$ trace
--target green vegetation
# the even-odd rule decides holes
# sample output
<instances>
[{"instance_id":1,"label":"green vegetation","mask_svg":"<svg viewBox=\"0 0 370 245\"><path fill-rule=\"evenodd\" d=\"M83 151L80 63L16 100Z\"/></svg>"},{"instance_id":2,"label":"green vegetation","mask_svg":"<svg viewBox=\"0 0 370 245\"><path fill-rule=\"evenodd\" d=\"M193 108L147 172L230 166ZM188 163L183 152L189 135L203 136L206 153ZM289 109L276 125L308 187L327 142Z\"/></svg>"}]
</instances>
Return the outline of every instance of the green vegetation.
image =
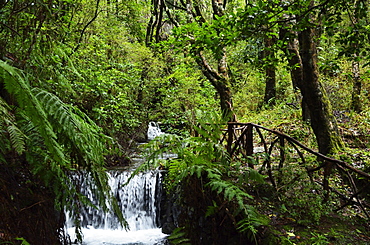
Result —
<instances>
[{"instance_id":1,"label":"green vegetation","mask_svg":"<svg viewBox=\"0 0 370 245\"><path fill-rule=\"evenodd\" d=\"M127 164L138 142L146 141L147 122L158 121L171 134L165 142L156 140L149 144L152 148L150 162L157 164L156 155L166 151L174 152L179 157L158 163L168 170L165 190L180 196L180 204L198 216L212 228L211 234L220 241L238 244L231 236L247 243L274 244L366 244L370 240L366 222L369 218L369 178L337 163L330 164L305 150L299 156L298 149L283 140L275 142L274 133L261 133L271 150L249 155L238 150L232 157L220 139L227 122L251 122L289 135L311 149L344 161L357 170L370 173L370 88L369 1L359 0L350 3L343 0L296 0L292 1L264 0L243 1L239 0L186 1L162 0L91 1L81 0L0 1L0 217L0 244L56 244L64 242L61 210L71 210L78 227L78 206L92 204L88 198L80 194L78 180L70 173L91 174L101 208L106 209L106 200L115 203L107 184L106 167ZM172 235L173 244L197 244L199 221L183 218L181 227ZM253 146L264 147L263 139L254 137ZM352 193L352 203L342 199ZM33 222L36 218L41 221L36 228ZM125 222L117 207L114 211ZM308 168L319 168L311 173Z\"/></svg>"}]
</instances>

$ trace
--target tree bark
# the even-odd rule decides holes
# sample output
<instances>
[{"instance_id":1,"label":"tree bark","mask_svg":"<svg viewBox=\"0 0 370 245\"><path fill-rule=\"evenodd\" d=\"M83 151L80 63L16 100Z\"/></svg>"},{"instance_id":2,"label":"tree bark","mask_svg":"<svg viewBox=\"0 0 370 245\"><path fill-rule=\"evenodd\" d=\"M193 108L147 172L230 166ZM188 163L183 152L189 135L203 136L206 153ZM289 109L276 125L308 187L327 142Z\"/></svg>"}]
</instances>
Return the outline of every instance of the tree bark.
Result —
<instances>
[{"instance_id":1,"label":"tree bark","mask_svg":"<svg viewBox=\"0 0 370 245\"><path fill-rule=\"evenodd\" d=\"M309 26L299 33L300 55L302 59L303 75L302 83L297 84L303 96L303 100L308 106L310 114L310 122L318 144L319 152L326 156L336 152L344 146L343 142L339 134L336 120L333 114L330 102L326 94L326 92L320 83L317 65L317 53L316 44L314 40L314 31L312 27ZM323 161L324 171L323 187L326 192L324 202L328 201L329 195L329 177L334 166L332 162Z\"/></svg>"},{"instance_id":2,"label":"tree bark","mask_svg":"<svg viewBox=\"0 0 370 245\"><path fill-rule=\"evenodd\" d=\"M263 54L264 58L267 59L267 63L268 63L265 67L265 73L266 79L265 84L266 82L265 90L264 103L267 105L275 105L276 101L275 102L276 94L276 68L274 64L272 63L274 59L275 55L273 51L271 49L276 41L276 39L272 37L265 37L264 40L265 46Z\"/></svg>"},{"instance_id":3,"label":"tree bark","mask_svg":"<svg viewBox=\"0 0 370 245\"><path fill-rule=\"evenodd\" d=\"M233 111L232 104L232 94L230 88L230 79L228 75L226 64L226 56L224 56L219 62L218 70L213 69L209 64L204 56L201 51L198 51L196 60L198 65L199 65L203 74L210 82L217 92L219 96L220 106L222 113L223 118L229 120L227 121L232 121L233 119L232 115Z\"/></svg>"},{"instance_id":4,"label":"tree bark","mask_svg":"<svg viewBox=\"0 0 370 245\"><path fill-rule=\"evenodd\" d=\"M339 135L336 120L333 114L330 102L326 94L326 92L321 85L319 81L319 77L317 65L317 51L314 39L314 30L310 27L306 27L299 35L300 51L300 55L302 59L303 73L303 78L302 83L299 83L298 86L303 96L304 101L306 102L310 112L310 120L312 128L316 137L319 149L319 152L325 155L333 153L343 147L343 142Z\"/></svg>"},{"instance_id":5,"label":"tree bark","mask_svg":"<svg viewBox=\"0 0 370 245\"><path fill-rule=\"evenodd\" d=\"M291 33L292 36L295 36L295 38L290 37L285 52L287 54L289 66L291 69L290 73L291 75L292 84L294 92L295 93L297 102L300 102L301 106L301 110L302 120L306 122L310 121L310 116L309 109L299 89L299 84L303 84L303 66L301 57L299 51L299 42L296 36L296 33ZM284 30L282 35L285 36L288 31Z\"/></svg>"}]
</instances>

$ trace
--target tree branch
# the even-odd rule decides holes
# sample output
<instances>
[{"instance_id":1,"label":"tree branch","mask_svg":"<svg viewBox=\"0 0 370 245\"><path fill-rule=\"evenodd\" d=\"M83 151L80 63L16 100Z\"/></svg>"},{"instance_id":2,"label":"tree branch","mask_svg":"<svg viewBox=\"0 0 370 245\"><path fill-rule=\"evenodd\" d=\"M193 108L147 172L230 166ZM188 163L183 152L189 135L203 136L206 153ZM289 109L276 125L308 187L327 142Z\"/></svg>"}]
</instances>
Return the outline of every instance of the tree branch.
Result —
<instances>
[{"instance_id":1,"label":"tree branch","mask_svg":"<svg viewBox=\"0 0 370 245\"><path fill-rule=\"evenodd\" d=\"M99 13L99 8L100 0L97 0L96 5L96 7L95 12L93 17L84 27L81 32L80 37L78 41L78 43L74 49L72 53L76 52L78 49L80 45L84 34L89 25L96 19L101 11Z\"/></svg>"},{"instance_id":2,"label":"tree branch","mask_svg":"<svg viewBox=\"0 0 370 245\"><path fill-rule=\"evenodd\" d=\"M186 11L186 8L179 6L176 5L167 0L165 2L173 7L173 8L181 10Z\"/></svg>"},{"instance_id":3,"label":"tree branch","mask_svg":"<svg viewBox=\"0 0 370 245\"><path fill-rule=\"evenodd\" d=\"M9 29L13 32L19 36L21 36L15 29L6 24L2 22L0 22L0 24Z\"/></svg>"},{"instance_id":4,"label":"tree branch","mask_svg":"<svg viewBox=\"0 0 370 245\"><path fill-rule=\"evenodd\" d=\"M202 51L199 50L196 52L199 58L196 58L196 61L201 68L202 72L209 80L215 86L218 80L222 78L221 77L216 70L215 70L211 67L206 59L203 54Z\"/></svg>"}]
</instances>

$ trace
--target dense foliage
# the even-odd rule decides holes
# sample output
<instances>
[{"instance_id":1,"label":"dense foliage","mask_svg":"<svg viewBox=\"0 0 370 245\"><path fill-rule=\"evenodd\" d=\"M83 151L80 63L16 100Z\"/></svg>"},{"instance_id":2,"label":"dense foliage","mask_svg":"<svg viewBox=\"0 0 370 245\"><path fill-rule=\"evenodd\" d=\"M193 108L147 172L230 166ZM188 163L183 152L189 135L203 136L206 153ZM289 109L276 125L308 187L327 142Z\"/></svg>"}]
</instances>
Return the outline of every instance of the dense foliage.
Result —
<instances>
[{"instance_id":1,"label":"dense foliage","mask_svg":"<svg viewBox=\"0 0 370 245\"><path fill-rule=\"evenodd\" d=\"M78 224L77 205L91 205L87 198L79 194L78 179L71 178L71 171L92 175L101 206L105 208L106 197L114 203L107 185L107 177L104 171L107 165L126 164L137 141L145 141L148 122L159 121L170 132L189 137L184 142L175 137L172 141L179 157L166 163L169 173L168 188L198 188L199 180L212 196L204 202L209 208L207 215L221 210L222 201L227 201L238 215L238 224L234 227L256 236L259 225L267 223L245 199L251 198L244 185L238 185L249 176L259 180L260 175L242 166L244 162L234 162L217 141L218 136L216 128L202 125L201 138L192 138L201 119L210 112L222 115L222 121L250 121L285 132L324 154L330 154L355 163L365 172L369 171L369 140L370 96L369 69L370 47L369 0L346 1L340 0L296 0L292 1L260 0L243 1L239 0L152 0L106 0L87 1L83 0L0 1L0 167L4 170L0 176L4 205L0 207L1 216L13 203L14 195L17 191L14 179L20 179L25 198L39 186L57 210L67 209L74 212ZM32 241L32 234L25 234L0 222L0 241L24 236ZM12 215L21 216L17 212L44 201L41 196L32 203L20 201L20 208L12 210ZM295 195L294 203L301 207L304 203ZM60 228L60 224L52 224L51 230ZM332 169L328 166L325 170L328 177ZM220 122L213 118L213 123Z\"/></svg>"},{"instance_id":2,"label":"dense foliage","mask_svg":"<svg viewBox=\"0 0 370 245\"><path fill-rule=\"evenodd\" d=\"M212 117L211 124L201 121L196 130L199 136L184 138L174 135L163 135L150 142L146 147L149 153L147 164L142 165L142 168L158 166L168 170L165 177L166 185L166 191L170 195L176 195L175 203L182 208L179 219L179 226L185 229L186 233L176 233L170 237L174 244L183 244L184 235L190 239L191 244L211 243L224 244L237 241L247 243L251 241L257 241L258 228L269 223L268 218L261 214L249 203L255 198L250 194L248 189L256 184L264 183L264 177L255 170L250 168L242 161L233 161L223 145L219 143L221 132L218 126L222 122L216 117ZM174 157L168 157L169 152Z\"/></svg>"}]
</instances>

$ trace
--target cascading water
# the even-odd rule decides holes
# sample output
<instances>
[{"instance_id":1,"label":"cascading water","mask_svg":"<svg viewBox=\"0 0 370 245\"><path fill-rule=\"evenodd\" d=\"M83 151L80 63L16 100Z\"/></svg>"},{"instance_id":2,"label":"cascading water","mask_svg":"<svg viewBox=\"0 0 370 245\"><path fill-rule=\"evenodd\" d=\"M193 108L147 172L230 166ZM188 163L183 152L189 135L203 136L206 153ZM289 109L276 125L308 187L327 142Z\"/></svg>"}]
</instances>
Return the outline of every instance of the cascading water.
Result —
<instances>
[{"instance_id":1,"label":"cascading water","mask_svg":"<svg viewBox=\"0 0 370 245\"><path fill-rule=\"evenodd\" d=\"M154 122L150 122L148 126L148 129L147 134L148 140L152 140L156 137L161 135L164 134L161 130L158 124L159 123Z\"/></svg>"},{"instance_id":2,"label":"cascading water","mask_svg":"<svg viewBox=\"0 0 370 245\"><path fill-rule=\"evenodd\" d=\"M112 170L109 173L109 184L129 225L130 230L126 231L120 227L117 217L115 215L91 208L83 210L81 216L81 221L83 237L83 244L90 245L106 244L113 245L120 245L137 244L144 245L163 244L166 236L159 227L159 206L157 202L160 198L161 182L160 171L151 171L134 176L127 185L124 185L130 176L131 172ZM72 241L75 239L74 228L67 214L67 231L70 236ZM89 188L82 186L82 192L91 199L94 200L93 194Z\"/></svg>"},{"instance_id":3,"label":"cascading water","mask_svg":"<svg viewBox=\"0 0 370 245\"><path fill-rule=\"evenodd\" d=\"M113 170L108 171L110 187L117 200L125 218L129 225L130 230L127 231L120 227L118 219L115 215L91 208L88 208L81 211L81 220L83 239L83 244L88 245L146 245L165 244L165 237L168 235L161 233L159 218L159 206L161 191L161 172L157 170L150 171L136 175L124 186L131 174L131 171ZM150 123L148 131L148 139L152 140L158 135L163 134L156 123ZM70 236L72 242L76 237L74 231L73 223L70 219L68 213L66 213L67 222L66 223L67 232ZM94 196L91 190L82 180L81 192L94 202Z\"/></svg>"}]
</instances>

